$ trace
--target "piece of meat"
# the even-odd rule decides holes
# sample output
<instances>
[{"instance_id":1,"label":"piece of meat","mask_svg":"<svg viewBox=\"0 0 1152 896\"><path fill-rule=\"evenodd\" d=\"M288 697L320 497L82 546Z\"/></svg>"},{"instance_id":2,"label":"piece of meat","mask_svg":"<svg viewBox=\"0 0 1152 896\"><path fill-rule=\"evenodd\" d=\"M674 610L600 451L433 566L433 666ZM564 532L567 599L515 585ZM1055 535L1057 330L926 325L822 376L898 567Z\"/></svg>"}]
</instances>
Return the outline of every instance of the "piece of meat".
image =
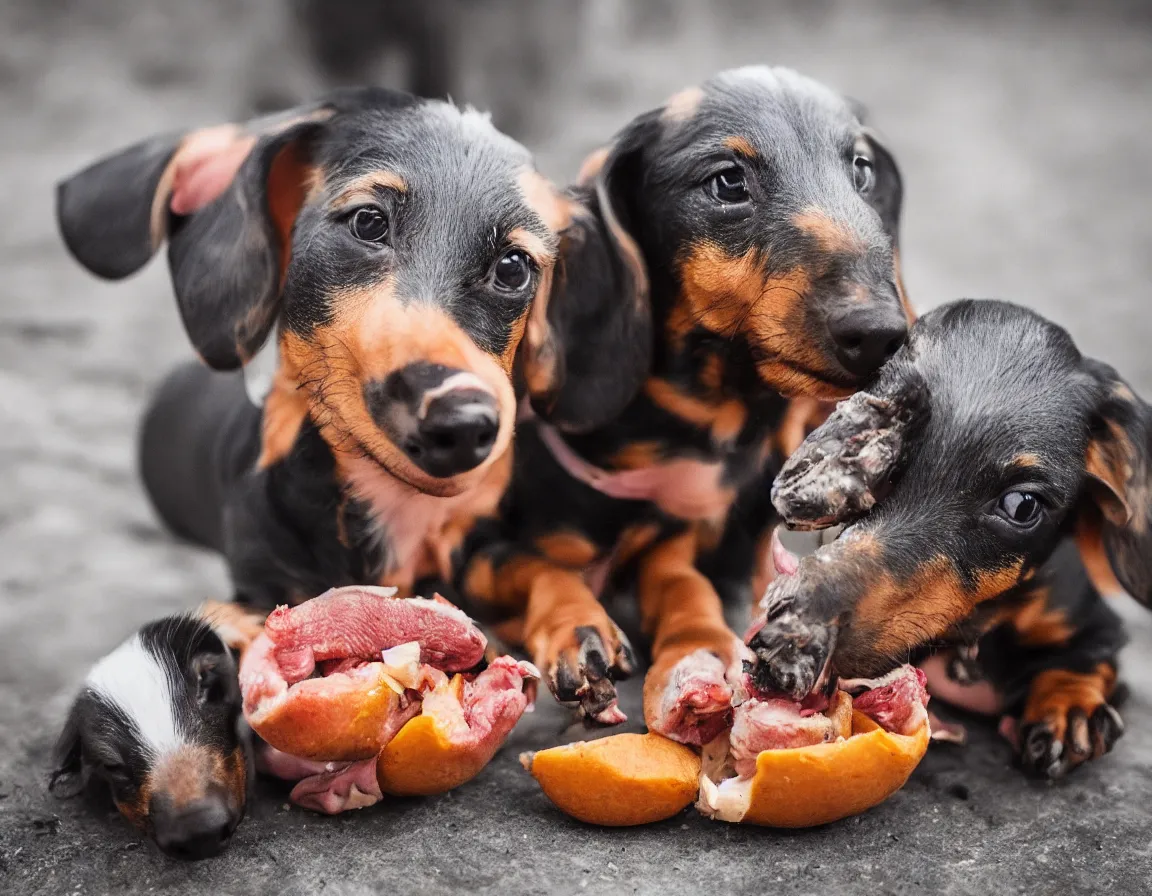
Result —
<instances>
[{"instance_id":1,"label":"piece of meat","mask_svg":"<svg viewBox=\"0 0 1152 896\"><path fill-rule=\"evenodd\" d=\"M447 675L474 667L482 658L487 641L464 614L441 599L396 599L391 589L350 587L334 590L295 608L280 608L271 615L265 633L255 640L241 660L240 679L245 715L255 731L269 742L260 755L262 770L296 782L291 799L301 806L329 814L372 805L383 796L376 760L404 726L419 715L431 715L441 738L443 756L425 756L423 749L401 755L417 785L449 789L479 771L504 740L533 699L539 673L532 664L500 656L478 675ZM427 762L427 781L420 782Z\"/></svg>"},{"instance_id":2,"label":"piece of meat","mask_svg":"<svg viewBox=\"0 0 1152 896\"><path fill-rule=\"evenodd\" d=\"M710 742L731 724L733 692L723 661L710 651L701 648L680 659L670 672L656 711L648 721L650 729L679 742L698 746Z\"/></svg>"},{"instance_id":3,"label":"piece of meat","mask_svg":"<svg viewBox=\"0 0 1152 896\"><path fill-rule=\"evenodd\" d=\"M384 650L406 642L419 641L423 662L446 672L461 671L475 666L483 656L487 640L463 612L441 599L395 598L395 589L356 586L334 589L295 607L280 606L270 614L264 629L275 648L275 660L284 679L290 684L306 679L314 672L317 662L354 659L373 660Z\"/></svg>"},{"instance_id":4,"label":"piece of meat","mask_svg":"<svg viewBox=\"0 0 1152 896\"><path fill-rule=\"evenodd\" d=\"M331 769L300 780L293 789L290 796L291 801L297 805L318 812L331 815L350 810L369 807L379 802L383 795L377 779L375 757L365 760L349 763L333 763Z\"/></svg>"},{"instance_id":5,"label":"piece of meat","mask_svg":"<svg viewBox=\"0 0 1152 896\"><path fill-rule=\"evenodd\" d=\"M529 705L540 672L530 663L502 655L472 681L450 680L442 674L425 685L430 688L411 708L436 717L452 747L462 754L472 754L485 763L504 741ZM258 759L260 771L297 783L289 796L293 803L324 814L332 814L373 805L383 797L377 776L376 757L352 762L326 762L299 758L263 744ZM416 713L405 714L388 740ZM439 770L431 767L428 774L435 776Z\"/></svg>"},{"instance_id":6,"label":"piece of meat","mask_svg":"<svg viewBox=\"0 0 1152 896\"><path fill-rule=\"evenodd\" d=\"M852 694L865 689L853 698L853 708L867 716L889 732L910 735L920 728L927 720L927 706L929 698L926 686L927 678L922 669L906 664L880 678L842 680L839 687Z\"/></svg>"},{"instance_id":7,"label":"piece of meat","mask_svg":"<svg viewBox=\"0 0 1152 896\"><path fill-rule=\"evenodd\" d=\"M450 718L457 722L452 727L450 738L455 745L465 748L480 748L492 743L502 743L525 711L532 705L535 684L541 675L534 665L526 661L517 661L507 655L497 658L473 680L465 683L462 697L458 702L448 688L439 688L424 696L424 712L442 720Z\"/></svg>"},{"instance_id":8,"label":"piece of meat","mask_svg":"<svg viewBox=\"0 0 1152 896\"><path fill-rule=\"evenodd\" d=\"M812 711L793 701L775 698L765 699L751 698L736 708L734 721L729 737L731 764L737 775L747 778L755 774L757 757L761 751L793 748L832 742L851 735L851 717L852 703L847 694L837 691L826 713Z\"/></svg>"},{"instance_id":9,"label":"piece of meat","mask_svg":"<svg viewBox=\"0 0 1152 896\"><path fill-rule=\"evenodd\" d=\"M353 762L325 762L294 757L262 742L257 751L257 768L262 773L297 783L289 796L292 802L305 808L326 814L335 814L347 810L372 806L383 797L377 779L375 758Z\"/></svg>"},{"instance_id":10,"label":"piece of meat","mask_svg":"<svg viewBox=\"0 0 1152 896\"><path fill-rule=\"evenodd\" d=\"M949 665L944 656L937 654L927 658L919 664L926 675L930 695L953 706L984 715L993 716L1003 711L1003 695L989 682L983 679L966 682L957 681L955 677L949 673Z\"/></svg>"}]
</instances>

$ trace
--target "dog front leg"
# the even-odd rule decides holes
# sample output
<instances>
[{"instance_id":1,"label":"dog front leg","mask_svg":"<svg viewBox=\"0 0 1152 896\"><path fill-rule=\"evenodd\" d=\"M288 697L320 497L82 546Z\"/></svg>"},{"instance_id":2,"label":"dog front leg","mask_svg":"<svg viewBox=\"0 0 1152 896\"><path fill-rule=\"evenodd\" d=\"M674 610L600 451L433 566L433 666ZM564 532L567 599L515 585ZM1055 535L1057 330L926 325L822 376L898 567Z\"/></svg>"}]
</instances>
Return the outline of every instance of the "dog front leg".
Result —
<instances>
[{"instance_id":1,"label":"dog front leg","mask_svg":"<svg viewBox=\"0 0 1152 896\"><path fill-rule=\"evenodd\" d=\"M652 665L646 677L644 691L644 711L648 728L680 742L697 745L711 741L731 724L733 687L742 672L743 648L739 639L725 624L722 602L709 580L696 568L696 534L688 530L652 548L640 561L638 592L643 628L652 640Z\"/></svg>"}]
</instances>

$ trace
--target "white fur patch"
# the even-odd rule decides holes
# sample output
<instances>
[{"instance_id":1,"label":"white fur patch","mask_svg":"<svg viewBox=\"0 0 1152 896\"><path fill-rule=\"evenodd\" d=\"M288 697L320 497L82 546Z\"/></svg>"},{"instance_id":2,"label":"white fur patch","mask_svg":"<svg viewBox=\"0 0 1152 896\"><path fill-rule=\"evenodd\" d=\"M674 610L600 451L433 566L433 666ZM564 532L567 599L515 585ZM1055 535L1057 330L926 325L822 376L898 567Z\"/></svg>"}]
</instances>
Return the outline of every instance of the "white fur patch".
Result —
<instances>
[{"instance_id":1,"label":"white fur patch","mask_svg":"<svg viewBox=\"0 0 1152 896\"><path fill-rule=\"evenodd\" d=\"M186 740L186 735L174 711L172 700L172 684L165 669L145 646L138 635L134 635L93 667L85 683L107 702L116 706L132 721L139 732L142 745L155 756L162 756L180 747Z\"/></svg>"}]
</instances>

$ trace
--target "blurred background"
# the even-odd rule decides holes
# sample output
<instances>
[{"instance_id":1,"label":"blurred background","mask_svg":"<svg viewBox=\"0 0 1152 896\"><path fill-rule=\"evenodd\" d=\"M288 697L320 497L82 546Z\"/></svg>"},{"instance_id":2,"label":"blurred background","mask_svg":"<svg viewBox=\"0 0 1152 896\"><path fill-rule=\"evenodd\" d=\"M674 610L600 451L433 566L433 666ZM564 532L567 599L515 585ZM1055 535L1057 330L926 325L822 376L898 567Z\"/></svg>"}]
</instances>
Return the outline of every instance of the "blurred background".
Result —
<instances>
[{"instance_id":1,"label":"blurred background","mask_svg":"<svg viewBox=\"0 0 1152 896\"><path fill-rule=\"evenodd\" d=\"M309 98L336 84L377 81L490 108L497 123L536 151L541 171L561 182L573 178L582 158L634 115L721 68L763 62L792 66L864 102L903 168L906 190L902 253L909 295L921 310L959 296L999 296L1031 305L1069 328L1084 351L1114 363L1145 396L1152 399L1152 3L888 0L707 0L0 0L0 514L0 755L16 763L7 776L0 761L0 799L38 774L66 693L93 661L145 620L227 592L219 561L175 544L158 527L136 483L133 436L148 390L169 366L189 355L161 261L127 283L105 285L84 274L63 252L52 221L53 183L97 156L156 132L235 119ZM1147 654L1149 615L1128 614ZM1149 680L1147 660L1134 657L1132 667Z\"/></svg>"}]
</instances>

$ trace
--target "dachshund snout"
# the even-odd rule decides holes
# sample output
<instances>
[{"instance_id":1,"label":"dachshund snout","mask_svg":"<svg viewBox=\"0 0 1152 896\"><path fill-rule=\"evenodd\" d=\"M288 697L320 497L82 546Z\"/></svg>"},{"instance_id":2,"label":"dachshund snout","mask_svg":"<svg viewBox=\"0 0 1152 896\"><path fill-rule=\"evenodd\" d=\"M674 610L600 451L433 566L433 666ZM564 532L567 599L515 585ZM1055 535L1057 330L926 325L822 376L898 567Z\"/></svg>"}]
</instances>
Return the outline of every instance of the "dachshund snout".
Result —
<instances>
[{"instance_id":1,"label":"dachshund snout","mask_svg":"<svg viewBox=\"0 0 1152 896\"><path fill-rule=\"evenodd\" d=\"M370 383L365 389L365 397L369 410L377 424L417 467L432 476L445 479L475 469L489 457L496 442L500 423L497 399L476 374L442 365L418 362L395 371L382 381Z\"/></svg>"},{"instance_id":2,"label":"dachshund snout","mask_svg":"<svg viewBox=\"0 0 1152 896\"><path fill-rule=\"evenodd\" d=\"M226 846L239 819L236 812L231 809L226 794L209 794L181 808L174 807L169 799L154 798L150 813L156 842L160 849L173 858L192 860L207 858L220 854Z\"/></svg>"},{"instance_id":3,"label":"dachshund snout","mask_svg":"<svg viewBox=\"0 0 1152 896\"><path fill-rule=\"evenodd\" d=\"M829 315L826 323L836 357L842 367L854 376L869 377L876 373L886 360L894 354L905 341L908 330L907 321L900 307L894 303L872 304L839 310Z\"/></svg>"}]
</instances>

